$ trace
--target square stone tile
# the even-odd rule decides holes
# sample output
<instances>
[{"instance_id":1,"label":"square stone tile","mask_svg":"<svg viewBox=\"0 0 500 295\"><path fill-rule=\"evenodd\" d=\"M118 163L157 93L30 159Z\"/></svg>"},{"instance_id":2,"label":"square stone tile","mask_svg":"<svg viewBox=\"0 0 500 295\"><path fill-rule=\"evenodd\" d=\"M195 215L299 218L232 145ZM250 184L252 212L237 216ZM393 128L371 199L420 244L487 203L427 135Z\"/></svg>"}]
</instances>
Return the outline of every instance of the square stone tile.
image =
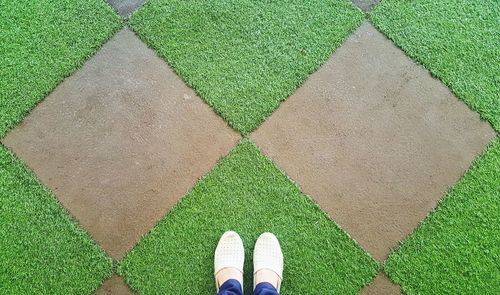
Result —
<instances>
[{"instance_id":1,"label":"square stone tile","mask_svg":"<svg viewBox=\"0 0 500 295\"><path fill-rule=\"evenodd\" d=\"M440 81L433 79L423 67L417 65L366 21L328 61L256 131L250 137L312 197L356 240L377 259L384 260L392 247L413 230L416 226L436 204L448 187L454 184L470 165L475 157L495 135L491 127L454 96Z\"/></svg>"},{"instance_id":2,"label":"square stone tile","mask_svg":"<svg viewBox=\"0 0 500 295\"><path fill-rule=\"evenodd\" d=\"M125 283L122 277L115 275L112 276L112 277L107 280L101 285L99 289L96 290L95 295L134 295L135 293L131 291L127 285Z\"/></svg>"},{"instance_id":3,"label":"square stone tile","mask_svg":"<svg viewBox=\"0 0 500 295\"><path fill-rule=\"evenodd\" d=\"M239 140L240 135L235 132L181 81L163 61L128 29L124 29L118 33L93 57L79 70L69 77L51 94L16 128L5 137L3 143L14 151L56 195L62 203L80 222L114 259L118 259L131 249L142 234L147 233L155 224L196 182L198 178L206 174Z\"/></svg>"},{"instance_id":4,"label":"square stone tile","mask_svg":"<svg viewBox=\"0 0 500 295\"><path fill-rule=\"evenodd\" d=\"M105 0L113 7L114 7L117 12L123 17L127 17L133 12L141 6L146 1L144 0Z\"/></svg>"},{"instance_id":5,"label":"square stone tile","mask_svg":"<svg viewBox=\"0 0 500 295\"><path fill-rule=\"evenodd\" d=\"M368 285L361 290L360 295L402 295L399 285L395 284L382 272Z\"/></svg>"},{"instance_id":6,"label":"square stone tile","mask_svg":"<svg viewBox=\"0 0 500 295\"><path fill-rule=\"evenodd\" d=\"M380 2L380 0L352 0L352 2L364 11L366 12L371 10L372 8Z\"/></svg>"}]
</instances>

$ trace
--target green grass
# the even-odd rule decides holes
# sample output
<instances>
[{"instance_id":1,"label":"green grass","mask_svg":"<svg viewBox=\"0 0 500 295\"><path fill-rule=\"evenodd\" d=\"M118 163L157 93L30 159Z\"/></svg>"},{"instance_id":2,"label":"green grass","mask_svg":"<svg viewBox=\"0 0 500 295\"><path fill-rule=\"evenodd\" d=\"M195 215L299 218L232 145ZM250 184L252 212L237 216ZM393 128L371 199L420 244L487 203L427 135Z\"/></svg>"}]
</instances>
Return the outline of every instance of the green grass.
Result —
<instances>
[{"instance_id":1,"label":"green grass","mask_svg":"<svg viewBox=\"0 0 500 295\"><path fill-rule=\"evenodd\" d=\"M21 121L25 115L29 111L67 76L71 73L96 51L98 47L120 27L122 22L121 18L102 0L89 0L85 1L63 0L54 1L48 0L18 0L14 1L0 0L1 4L0 15L0 139L4 136L7 131Z\"/></svg>"},{"instance_id":2,"label":"green grass","mask_svg":"<svg viewBox=\"0 0 500 295\"><path fill-rule=\"evenodd\" d=\"M288 96L331 55L332 51L340 45L348 34L359 25L363 18L363 13L347 0L290 0L276 1L232 0L210 1L180 0L148 0L145 5L131 16L130 25L150 46L154 48L201 97L229 122L231 126L245 134L253 130Z\"/></svg>"},{"instance_id":3,"label":"green grass","mask_svg":"<svg viewBox=\"0 0 500 295\"><path fill-rule=\"evenodd\" d=\"M112 261L92 240L88 234L79 228L78 224L72 219L56 200L54 196L37 181L32 173L4 147L0 145L0 294L8 295L31 294L89 294L99 286L103 279L111 275L112 269Z\"/></svg>"},{"instance_id":4,"label":"green grass","mask_svg":"<svg viewBox=\"0 0 500 295\"><path fill-rule=\"evenodd\" d=\"M500 294L500 139L497 139L482 156L477 159L474 165L456 185L450 190L434 212L428 216L408 238L390 256L385 265L385 270L394 281L401 285L406 294L470 294L495 295Z\"/></svg>"},{"instance_id":5,"label":"green grass","mask_svg":"<svg viewBox=\"0 0 500 295\"><path fill-rule=\"evenodd\" d=\"M251 250L256 239L262 232L270 231L276 234L281 242L285 258L285 268L282 294L355 294L372 279L380 266L371 258L313 202L284 174L247 139L243 139L231 153L225 158L186 195L171 211L126 257L120 264L118 270L132 288L143 294L208 294L215 292L213 273L213 253L220 235L227 230L236 230L243 238L246 249L245 280L245 292L251 295L252 279Z\"/></svg>"},{"instance_id":6,"label":"green grass","mask_svg":"<svg viewBox=\"0 0 500 295\"><path fill-rule=\"evenodd\" d=\"M473 109L480 113L482 117L490 122L497 132L500 132L500 8L499 0L443 0L439 1L431 0L383 0L370 14L373 23L411 57L423 65L452 89L454 93Z\"/></svg>"},{"instance_id":7,"label":"green grass","mask_svg":"<svg viewBox=\"0 0 500 295\"><path fill-rule=\"evenodd\" d=\"M79 226L61 206L52 194L41 185L30 171L6 149L0 145L0 294L90 294L112 273L112 261ZM21 121L32 108L89 57L107 39L121 26L122 20L110 7L100 0L78 1L65 0L55 1L44 0L34 1L23 0L19 1L1 1L0 18L0 139L11 128Z\"/></svg>"}]
</instances>

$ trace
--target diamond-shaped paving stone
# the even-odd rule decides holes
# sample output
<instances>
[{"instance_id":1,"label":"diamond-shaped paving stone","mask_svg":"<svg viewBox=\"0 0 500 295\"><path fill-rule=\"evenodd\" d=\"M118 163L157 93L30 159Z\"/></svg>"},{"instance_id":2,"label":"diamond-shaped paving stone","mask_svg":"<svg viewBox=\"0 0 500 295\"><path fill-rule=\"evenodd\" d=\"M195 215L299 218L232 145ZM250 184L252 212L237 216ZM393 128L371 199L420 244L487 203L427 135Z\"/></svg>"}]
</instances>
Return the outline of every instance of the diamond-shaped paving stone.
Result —
<instances>
[{"instance_id":1,"label":"diamond-shaped paving stone","mask_svg":"<svg viewBox=\"0 0 500 295\"><path fill-rule=\"evenodd\" d=\"M353 0L351 1L365 12L371 10L380 0Z\"/></svg>"},{"instance_id":2,"label":"diamond-shaped paving stone","mask_svg":"<svg viewBox=\"0 0 500 295\"><path fill-rule=\"evenodd\" d=\"M378 265L315 204L285 175L248 140L246 138L206 176L200 180L190 193L137 245L121 263L118 269L133 289L142 294L209 294L215 292L213 276L213 252L221 233L230 229L237 231L244 241L246 250L245 275L245 293L251 294L252 264L252 250L256 239L262 232L271 231L280 239L285 259L285 266L282 294L316 295L321 294L357 294L361 287L370 281L377 271Z\"/></svg>"},{"instance_id":3,"label":"diamond-shaped paving stone","mask_svg":"<svg viewBox=\"0 0 500 295\"><path fill-rule=\"evenodd\" d=\"M0 1L0 138L21 121L28 112L62 81L65 77L69 75L101 46L122 24L121 18L107 5L101 0L88 0L84 1L66 0L55 1L51 0L16 0L16 1Z\"/></svg>"},{"instance_id":4,"label":"diamond-shaped paving stone","mask_svg":"<svg viewBox=\"0 0 500 295\"><path fill-rule=\"evenodd\" d=\"M114 275L103 283L99 289L95 292L95 295L132 295L134 294L125 283L122 278L116 275Z\"/></svg>"},{"instance_id":5,"label":"diamond-shaped paving stone","mask_svg":"<svg viewBox=\"0 0 500 295\"><path fill-rule=\"evenodd\" d=\"M274 160L345 229L372 254L379 260L385 259L391 247L413 230L417 224L433 207L450 185L455 183L476 156L495 135L488 123L482 121L437 80L432 78L428 72L408 59L405 54L368 23L364 23L346 42L321 69L317 72L250 137Z\"/></svg>"},{"instance_id":6,"label":"diamond-shaped paving stone","mask_svg":"<svg viewBox=\"0 0 500 295\"><path fill-rule=\"evenodd\" d=\"M197 179L209 171L220 157L226 154L241 137L233 131L178 78L165 63L150 50L129 29L123 29L77 72L65 81L50 95L15 129L4 139L4 144L13 149L35 172L38 176L113 258L121 258L136 242L140 236L148 231L184 193L194 185Z\"/></svg>"},{"instance_id":7,"label":"diamond-shaped paving stone","mask_svg":"<svg viewBox=\"0 0 500 295\"><path fill-rule=\"evenodd\" d=\"M137 9L143 4L145 0L107 0L108 3L116 9L121 16L126 17L128 16Z\"/></svg>"},{"instance_id":8,"label":"diamond-shaped paving stone","mask_svg":"<svg viewBox=\"0 0 500 295\"><path fill-rule=\"evenodd\" d=\"M385 262L384 269L391 279L400 284L405 294L410 295L461 294L474 294L495 295L500 294L500 273L499 269L500 249L500 137L490 144L485 152L475 160L474 164L456 184L451 188L435 210L419 224L418 228L401 243Z\"/></svg>"},{"instance_id":9,"label":"diamond-shaped paving stone","mask_svg":"<svg viewBox=\"0 0 500 295\"><path fill-rule=\"evenodd\" d=\"M58 295L73 294L88 294L97 288L102 281L111 274L113 266L110 258L106 256L103 250L94 243L89 235L80 228L75 220L70 217L51 193L41 185L31 172L9 151L0 144L0 294L5 295L44 294Z\"/></svg>"},{"instance_id":10,"label":"diamond-shaped paving stone","mask_svg":"<svg viewBox=\"0 0 500 295\"><path fill-rule=\"evenodd\" d=\"M360 295L401 295L400 287L389 280L389 279L384 273L380 273L369 286L367 286L361 291Z\"/></svg>"},{"instance_id":11,"label":"diamond-shaped paving stone","mask_svg":"<svg viewBox=\"0 0 500 295\"><path fill-rule=\"evenodd\" d=\"M474 110L481 114L482 118L490 122L493 128L500 133L500 22L500 2L496 0L475 1L467 0L444 0L440 1L430 0L404 1L398 0L383 0L370 14L370 19L380 31L384 33L410 56L420 63L452 90L455 94Z\"/></svg>"}]
</instances>

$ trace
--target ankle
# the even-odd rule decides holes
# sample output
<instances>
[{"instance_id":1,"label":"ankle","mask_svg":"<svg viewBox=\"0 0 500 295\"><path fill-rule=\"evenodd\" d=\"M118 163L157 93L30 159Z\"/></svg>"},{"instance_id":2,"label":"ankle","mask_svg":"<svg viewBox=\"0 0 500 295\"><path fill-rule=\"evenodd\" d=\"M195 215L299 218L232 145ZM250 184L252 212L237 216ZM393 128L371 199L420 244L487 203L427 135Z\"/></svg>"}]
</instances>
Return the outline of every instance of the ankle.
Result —
<instances>
[{"instance_id":1,"label":"ankle","mask_svg":"<svg viewBox=\"0 0 500 295\"><path fill-rule=\"evenodd\" d=\"M255 287L256 286L261 283L268 283L275 287L277 289L278 289L280 281L280 277L274 271L267 269L262 269L258 271L254 274Z\"/></svg>"},{"instance_id":2,"label":"ankle","mask_svg":"<svg viewBox=\"0 0 500 295\"><path fill-rule=\"evenodd\" d=\"M237 269L232 267L228 267L228 268L221 269L215 276L217 281L219 285L216 287L219 287L225 282L231 279L237 280L240 284L241 285L243 285L243 274Z\"/></svg>"}]
</instances>

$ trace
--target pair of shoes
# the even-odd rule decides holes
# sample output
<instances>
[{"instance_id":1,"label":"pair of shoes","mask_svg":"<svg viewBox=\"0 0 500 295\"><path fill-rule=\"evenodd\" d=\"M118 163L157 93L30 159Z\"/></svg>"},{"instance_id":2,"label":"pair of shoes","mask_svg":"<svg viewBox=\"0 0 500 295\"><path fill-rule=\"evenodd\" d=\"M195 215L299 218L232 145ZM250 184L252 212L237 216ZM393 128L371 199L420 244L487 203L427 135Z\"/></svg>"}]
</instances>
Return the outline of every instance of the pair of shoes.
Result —
<instances>
[{"instance_id":1,"label":"pair of shoes","mask_svg":"<svg viewBox=\"0 0 500 295\"><path fill-rule=\"evenodd\" d=\"M274 234L266 232L259 236L255 245L253 258L254 268L254 289L260 282L267 282L274 286L279 293L283 274L283 256L279 242ZM217 292L220 286L228 279L237 279L243 287L244 246L243 242L239 235L233 231L227 231L221 237L215 251L214 262L214 270Z\"/></svg>"}]
</instances>

